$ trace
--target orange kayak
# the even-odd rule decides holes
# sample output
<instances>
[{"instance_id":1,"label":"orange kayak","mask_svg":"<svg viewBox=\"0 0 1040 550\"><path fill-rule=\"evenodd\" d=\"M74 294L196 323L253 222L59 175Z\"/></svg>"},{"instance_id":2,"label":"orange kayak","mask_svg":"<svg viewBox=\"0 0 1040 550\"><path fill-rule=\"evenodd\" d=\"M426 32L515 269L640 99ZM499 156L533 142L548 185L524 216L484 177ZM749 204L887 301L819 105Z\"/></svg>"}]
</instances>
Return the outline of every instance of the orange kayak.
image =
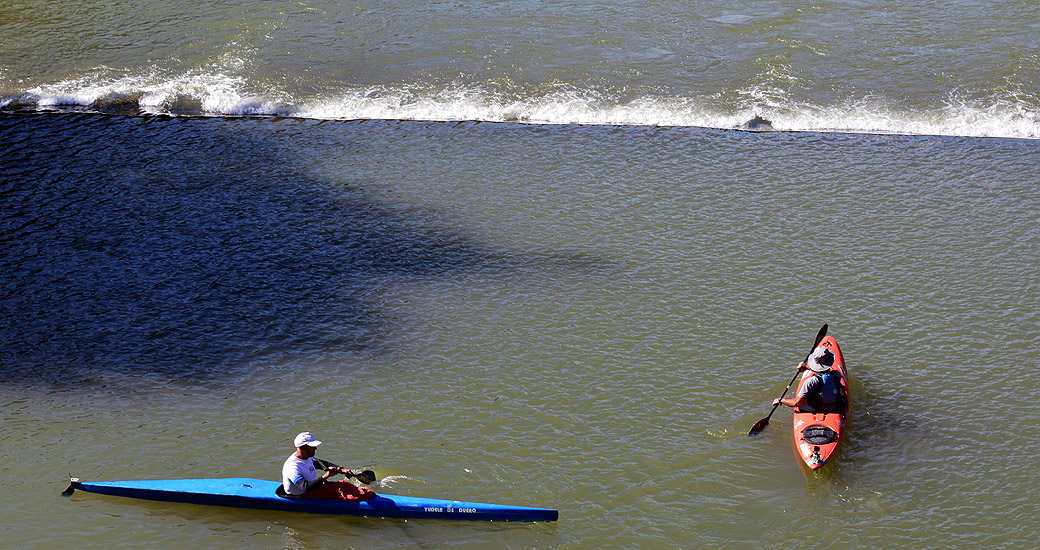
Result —
<instances>
[{"instance_id":1,"label":"orange kayak","mask_svg":"<svg viewBox=\"0 0 1040 550\"><path fill-rule=\"evenodd\" d=\"M815 413L795 411L793 415L793 432L796 451L807 466L812 470L819 469L834 455L843 439L851 404L847 386L848 374L846 364L841 351L835 339L827 335L818 346L828 349L834 356L834 362L831 368L841 372L841 386L845 396L845 406L843 411L836 413ZM798 384L798 391L815 375L814 371L806 370Z\"/></svg>"}]
</instances>

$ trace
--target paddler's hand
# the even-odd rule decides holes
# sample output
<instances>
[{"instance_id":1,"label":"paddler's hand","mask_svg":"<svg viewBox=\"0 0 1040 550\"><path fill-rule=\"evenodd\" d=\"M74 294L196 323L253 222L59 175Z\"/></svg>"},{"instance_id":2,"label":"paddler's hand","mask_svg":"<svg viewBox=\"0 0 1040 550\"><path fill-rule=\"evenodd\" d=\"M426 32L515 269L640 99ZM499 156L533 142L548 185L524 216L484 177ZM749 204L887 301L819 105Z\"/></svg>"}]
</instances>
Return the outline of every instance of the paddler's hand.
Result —
<instances>
[{"instance_id":1,"label":"paddler's hand","mask_svg":"<svg viewBox=\"0 0 1040 550\"><path fill-rule=\"evenodd\" d=\"M802 371L806 370L808 367L805 361L801 362L797 365L797 369L799 372Z\"/></svg>"}]
</instances>

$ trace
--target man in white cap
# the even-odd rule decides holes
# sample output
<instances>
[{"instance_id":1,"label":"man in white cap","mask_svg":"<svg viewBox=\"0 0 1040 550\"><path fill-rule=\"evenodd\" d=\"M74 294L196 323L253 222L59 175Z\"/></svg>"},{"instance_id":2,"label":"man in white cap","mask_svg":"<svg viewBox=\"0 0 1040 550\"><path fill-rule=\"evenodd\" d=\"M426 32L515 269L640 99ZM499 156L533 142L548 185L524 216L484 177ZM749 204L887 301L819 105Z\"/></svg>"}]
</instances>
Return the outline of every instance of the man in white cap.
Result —
<instances>
[{"instance_id":1,"label":"man in white cap","mask_svg":"<svg viewBox=\"0 0 1040 550\"><path fill-rule=\"evenodd\" d=\"M331 476L341 474L350 477L357 477L351 470L329 464L325 465L325 472L319 477L316 472L314 457L317 446L322 443L309 432L302 432L294 438L294 444L298 450L285 460L282 471L282 486L287 495L321 498L338 498L344 500L363 500L377 496L374 492L366 488L361 488L347 481L332 482L328 480Z\"/></svg>"},{"instance_id":2,"label":"man in white cap","mask_svg":"<svg viewBox=\"0 0 1040 550\"><path fill-rule=\"evenodd\" d=\"M807 362L800 362L797 367L801 371L807 369L812 370L815 374L801 388L794 398L777 399L773 401L773 406L780 404L791 407L800 412L829 413L844 412L845 392L841 384L841 374L839 370L833 369L834 356L831 351L822 346L813 351Z\"/></svg>"}]
</instances>

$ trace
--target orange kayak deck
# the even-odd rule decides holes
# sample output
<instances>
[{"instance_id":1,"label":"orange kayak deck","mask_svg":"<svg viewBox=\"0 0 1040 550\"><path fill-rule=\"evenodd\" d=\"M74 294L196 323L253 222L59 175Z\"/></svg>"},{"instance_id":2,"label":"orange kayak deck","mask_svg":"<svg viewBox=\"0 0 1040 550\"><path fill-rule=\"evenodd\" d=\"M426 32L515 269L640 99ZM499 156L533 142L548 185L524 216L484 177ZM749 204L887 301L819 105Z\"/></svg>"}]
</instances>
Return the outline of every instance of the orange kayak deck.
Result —
<instances>
[{"instance_id":1,"label":"orange kayak deck","mask_svg":"<svg viewBox=\"0 0 1040 550\"><path fill-rule=\"evenodd\" d=\"M820 469L837 451L844 437L848 417L851 407L851 402L848 390L848 372L843 355L835 339L829 335L820 342L819 347L825 347L834 354L833 368L841 371L841 385L845 395L846 407L842 413L821 413L793 412L793 433L796 452L803 462L812 470ZM798 392L813 377L814 371L806 370L798 384Z\"/></svg>"}]
</instances>

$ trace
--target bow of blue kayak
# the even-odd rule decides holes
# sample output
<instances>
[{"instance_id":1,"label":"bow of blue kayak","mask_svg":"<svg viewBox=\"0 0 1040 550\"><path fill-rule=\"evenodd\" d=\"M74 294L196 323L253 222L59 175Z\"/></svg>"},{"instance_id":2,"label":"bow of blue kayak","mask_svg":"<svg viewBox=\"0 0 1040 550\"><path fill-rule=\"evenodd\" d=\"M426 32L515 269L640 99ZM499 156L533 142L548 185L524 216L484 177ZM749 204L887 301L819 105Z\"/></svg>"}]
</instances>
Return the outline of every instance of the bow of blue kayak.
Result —
<instances>
[{"instance_id":1,"label":"bow of blue kayak","mask_svg":"<svg viewBox=\"0 0 1040 550\"><path fill-rule=\"evenodd\" d=\"M559 511L550 509L382 494L365 501L287 497L276 495L279 482L249 478L219 478L215 479L194 479L86 482L73 480L71 488L100 494L161 501L293 512L376 517L500 521L557 521Z\"/></svg>"}]
</instances>

